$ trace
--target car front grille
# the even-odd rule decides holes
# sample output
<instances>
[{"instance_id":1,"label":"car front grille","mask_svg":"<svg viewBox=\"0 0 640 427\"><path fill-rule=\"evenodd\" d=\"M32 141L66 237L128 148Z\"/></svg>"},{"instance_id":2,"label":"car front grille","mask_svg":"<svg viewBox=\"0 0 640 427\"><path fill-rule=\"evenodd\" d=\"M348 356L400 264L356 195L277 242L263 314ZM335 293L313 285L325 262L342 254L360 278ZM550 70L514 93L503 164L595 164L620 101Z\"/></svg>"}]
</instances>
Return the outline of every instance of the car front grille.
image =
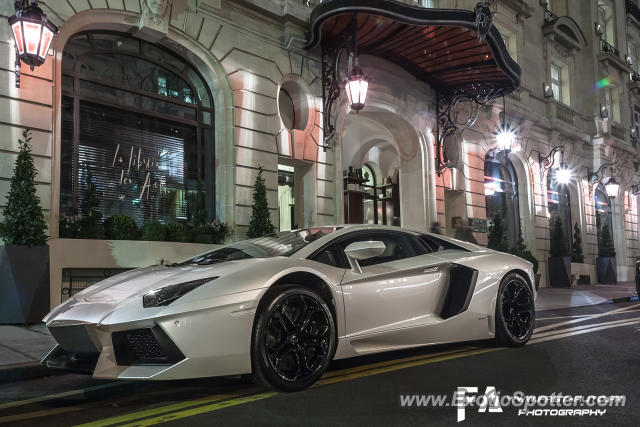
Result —
<instances>
[{"instance_id":1,"label":"car front grille","mask_svg":"<svg viewBox=\"0 0 640 427\"><path fill-rule=\"evenodd\" d=\"M152 328L146 328L122 331L112 333L112 340L117 364L121 366L138 365L172 365L184 359L184 355L177 347L160 327L155 326Z\"/></svg>"}]
</instances>

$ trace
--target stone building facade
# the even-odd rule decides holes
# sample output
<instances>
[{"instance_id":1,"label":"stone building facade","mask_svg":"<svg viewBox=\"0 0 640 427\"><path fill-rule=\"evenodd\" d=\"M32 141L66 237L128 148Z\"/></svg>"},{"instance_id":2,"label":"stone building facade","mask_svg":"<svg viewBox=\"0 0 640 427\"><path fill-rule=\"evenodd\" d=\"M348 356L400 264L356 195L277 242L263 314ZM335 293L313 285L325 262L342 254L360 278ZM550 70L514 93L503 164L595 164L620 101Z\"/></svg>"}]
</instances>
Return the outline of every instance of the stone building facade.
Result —
<instances>
[{"instance_id":1,"label":"stone building facade","mask_svg":"<svg viewBox=\"0 0 640 427\"><path fill-rule=\"evenodd\" d=\"M60 240L59 224L70 200L78 205L83 174L69 178L65 144L73 144L80 157L91 151L82 150L83 114L109 114L110 110L83 110L83 84L109 85L110 102L94 85L88 98L116 110L127 96L117 96L117 90L135 94L138 104L126 106L126 111L171 121L170 113L199 104L196 118L175 121L197 129L197 180L205 181L210 216L230 224L234 240L244 237L251 215L252 187L260 167L264 170L273 222L282 229L344 222L344 170L365 167L375 178L373 185L399 184L398 224L426 231L437 220L445 233L454 237L458 224L477 224L473 235L483 245L488 241L483 226L494 211L505 210L510 214L509 238L514 245L520 229L525 243L540 261L541 286L546 286L550 216L561 214L571 229L575 223L582 229L585 264L575 268L594 282L599 226L610 220L616 249L619 281L632 279L634 258L639 255L638 202L631 185L638 182L637 144L630 129L640 127L640 9L635 1L611 0L503 0L490 2L495 26L500 30L510 55L522 68L521 89L505 98L506 120L517 129L517 137L511 153L498 157L493 132L499 125L504 104L499 100L481 108L475 124L456 133L460 150L460 163L440 176L435 173L434 146L436 125L435 90L385 58L362 55L359 63L371 80L365 108L358 115L348 109L344 94L334 110L337 135L328 151L323 149L322 75L320 50L304 50L311 11L318 1L283 0L41 0L40 7L59 28L46 63L32 71L23 66L21 88L14 87L14 48L9 26L0 24L0 208L5 198L22 128L33 129L33 152L38 170L38 191L46 211L52 241ZM143 49L156 47L172 54L193 71L192 80L176 72L167 77L154 75L154 95L139 87L129 92L126 81L114 82L98 60L70 71L65 66L86 37L98 57L119 56L134 39L138 50L123 53L144 63ZM565 190L553 185L553 169L540 171L539 157L548 155L554 146L561 146L574 178ZM602 195L602 185L588 183L588 173L607 163L614 164L603 171L605 180L612 173L621 184L620 195L611 201ZM406 1L417 6L473 10L475 0ZM120 151L139 149L122 134L103 158L130 162ZM147 107L172 91L176 80L187 84L175 94L172 106ZM0 16L14 14L12 0L0 0ZM52 281L59 283L60 270L52 266ZM78 99L75 110L65 107L68 99ZM203 105L204 91L210 95L210 106ZM193 191L194 181L180 184Z\"/></svg>"}]
</instances>

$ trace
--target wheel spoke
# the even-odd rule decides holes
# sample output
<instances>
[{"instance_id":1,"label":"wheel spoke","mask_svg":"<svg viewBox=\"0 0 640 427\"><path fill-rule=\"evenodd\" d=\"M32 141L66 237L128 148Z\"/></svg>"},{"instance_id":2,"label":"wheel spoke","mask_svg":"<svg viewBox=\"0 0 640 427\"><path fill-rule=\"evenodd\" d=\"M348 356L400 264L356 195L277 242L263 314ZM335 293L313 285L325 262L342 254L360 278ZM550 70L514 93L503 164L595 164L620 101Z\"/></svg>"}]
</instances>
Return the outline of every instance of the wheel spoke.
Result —
<instances>
[{"instance_id":1,"label":"wheel spoke","mask_svg":"<svg viewBox=\"0 0 640 427\"><path fill-rule=\"evenodd\" d=\"M293 332L296 328L295 324L294 323L290 318L285 309L288 306L284 304L278 312L278 317L286 333L289 334Z\"/></svg>"}]
</instances>

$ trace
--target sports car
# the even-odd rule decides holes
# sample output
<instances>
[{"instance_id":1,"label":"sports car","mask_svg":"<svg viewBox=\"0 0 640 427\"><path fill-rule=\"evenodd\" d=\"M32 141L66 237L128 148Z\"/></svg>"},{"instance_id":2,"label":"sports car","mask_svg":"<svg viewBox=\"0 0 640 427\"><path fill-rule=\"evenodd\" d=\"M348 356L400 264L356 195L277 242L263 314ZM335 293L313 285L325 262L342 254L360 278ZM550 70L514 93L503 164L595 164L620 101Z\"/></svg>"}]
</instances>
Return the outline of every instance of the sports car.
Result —
<instances>
[{"instance_id":1,"label":"sports car","mask_svg":"<svg viewBox=\"0 0 640 427\"><path fill-rule=\"evenodd\" d=\"M44 320L58 345L42 360L46 367L92 373L95 378L161 380L249 374L270 387L293 392L311 386L324 372L332 360L413 347L472 340L494 339L499 346L522 346L530 339L535 323L535 286L532 264L520 258L447 237L390 226L364 225L343 225L301 229L234 243L179 263L136 269L106 279L81 291L50 312Z\"/></svg>"}]
</instances>

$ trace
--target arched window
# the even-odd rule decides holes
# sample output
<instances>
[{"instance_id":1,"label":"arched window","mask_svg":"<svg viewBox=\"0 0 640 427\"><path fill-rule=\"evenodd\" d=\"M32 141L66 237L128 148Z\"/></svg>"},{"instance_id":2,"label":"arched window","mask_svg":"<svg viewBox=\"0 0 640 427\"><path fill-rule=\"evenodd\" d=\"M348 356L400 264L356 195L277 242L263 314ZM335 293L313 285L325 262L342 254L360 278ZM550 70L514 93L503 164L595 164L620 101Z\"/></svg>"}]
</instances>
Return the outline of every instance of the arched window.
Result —
<instances>
[{"instance_id":1,"label":"arched window","mask_svg":"<svg viewBox=\"0 0 640 427\"><path fill-rule=\"evenodd\" d=\"M556 170L555 168L548 171L547 176L547 199L549 212L552 217L557 216L559 217L562 223L567 249L571 252L572 242L572 234L573 226L571 216L571 208L569 188L567 184L558 184L556 177Z\"/></svg>"},{"instance_id":2,"label":"arched window","mask_svg":"<svg viewBox=\"0 0 640 427\"><path fill-rule=\"evenodd\" d=\"M595 189L594 194L594 198L598 243L600 240L600 234L604 225L608 225L610 235L613 236L612 215L610 200L602 183L599 183Z\"/></svg>"},{"instance_id":3,"label":"arched window","mask_svg":"<svg viewBox=\"0 0 640 427\"><path fill-rule=\"evenodd\" d=\"M173 222L186 220L197 209L202 209L202 199L210 220L215 216L215 203L213 117L214 109L211 92L203 77L191 64L169 50L125 34L106 32L83 32L70 38L63 52L62 69L62 109L60 210L62 214L74 214L80 210L88 173L92 175L100 202L99 209L105 219L115 214L129 215L140 225L147 221Z\"/></svg>"},{"instance_id":4,"label":"arched window","mask_svg":"<svg viewBox=\"0 0 640 427\"><path fill-rule=\"evenodd\" d=\"M505 232L509 247L515 247L520 230L520 224L518 194L518 185L515 170L510 160L502 153L489 152L485 158L484 169L486 208L486 216L489 221L497 214L502 216L505 224Z\"/></svg>"}]
</instances>

